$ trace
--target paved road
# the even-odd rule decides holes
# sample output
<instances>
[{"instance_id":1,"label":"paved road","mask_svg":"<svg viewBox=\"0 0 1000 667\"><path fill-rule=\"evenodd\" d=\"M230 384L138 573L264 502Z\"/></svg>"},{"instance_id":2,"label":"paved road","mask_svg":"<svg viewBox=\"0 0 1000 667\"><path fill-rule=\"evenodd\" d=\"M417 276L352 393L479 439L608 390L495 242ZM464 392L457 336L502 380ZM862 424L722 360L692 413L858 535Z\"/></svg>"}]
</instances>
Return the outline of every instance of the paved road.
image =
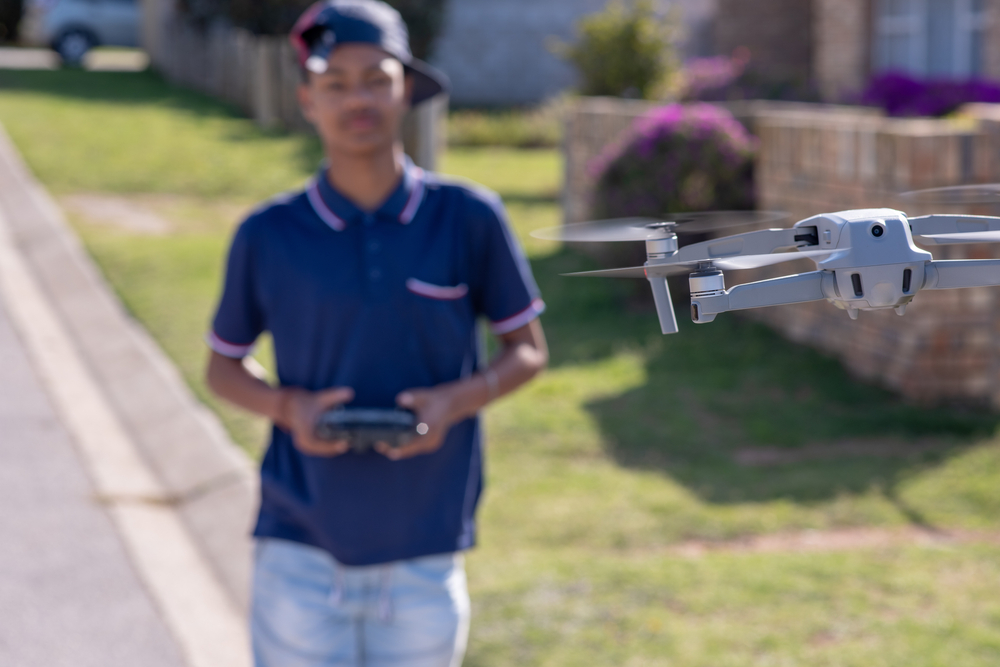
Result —
<instances>
[{"instance_id":1,"label":"paved road","mask_svg":"<svg viewBox=\"0 0 1000 667\"><path fill-rule=\"evenodd\" d=\"M69 435L58 419L0 300L0 666L15 667L183 667L184 663L179 649L138 578L111 521L95 498L82 462Z\"/></svg>"}]
</instances>

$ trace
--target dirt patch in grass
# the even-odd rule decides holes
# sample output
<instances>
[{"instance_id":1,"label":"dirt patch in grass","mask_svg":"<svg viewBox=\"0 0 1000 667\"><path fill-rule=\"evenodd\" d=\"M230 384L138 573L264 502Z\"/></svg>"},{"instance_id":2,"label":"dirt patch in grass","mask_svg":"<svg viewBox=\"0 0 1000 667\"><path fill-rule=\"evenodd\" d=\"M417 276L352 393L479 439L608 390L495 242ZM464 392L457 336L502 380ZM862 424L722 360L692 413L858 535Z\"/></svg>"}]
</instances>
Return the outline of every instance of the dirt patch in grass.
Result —
<instances>
[{"instance_id":1,"label":"dirt patch in grass","mask_svg":"<svg viewBox=\"0 0 1000 667\"><path fill-rule=\"evenodd\" d=\"M746 553L783 553L875 550L900 546L949 546L959 544L1000 544L1000 533L995 532L952 530L935 530L916 526L890 529L874 528L852 528L779 533L720 541L692 540L669 547L667 551L672 554L689 557L697 557L710 553L723 552Z\"/></svg>"},{"instance_id":2,"label":"dirt patch in grass","mask_svg":"<svg viewBox=\"0 0 1000 667\"><path fill-rule=\"evenodd\" d=\"M87 225L112 227L132 234L146 236L160 236L179 232L210 233L225 232L245 217L252 206L247 202L222 198L209 199L193 196L162 194L139 194L129 195L85 192L59 196L60 205L76 220Z\"/></svg>"},{"instance_id":3,"label":"dirt patch in grass","mask_svg":"<svg viewBox=\"0 0 1000 667\"><path fill-rule=\"evenodd\" d=\"M954 447L954 443L934 438L927 438L914 441L883 439L855 439L836 443L808 445L796 448L768 447L743 448L734 453L733 458L740 465L750 467L766 467L854 457L904 458L931 453L943 453Z\"/></svg>"},{"instance_id":4,"label":"dirt patch in grass","mask_svg":"<svg viewBox=\"0 0 1000 667\"><path fill-rule=\"evenodd\" d=\"M65 196L61 198L62 206L88 224L113 226L133 233L153 235L162 235L171 231L171 224L166 218L156 212L149 205L136 199L112 195L85 193Z\"/></svg>"}]
</instances>

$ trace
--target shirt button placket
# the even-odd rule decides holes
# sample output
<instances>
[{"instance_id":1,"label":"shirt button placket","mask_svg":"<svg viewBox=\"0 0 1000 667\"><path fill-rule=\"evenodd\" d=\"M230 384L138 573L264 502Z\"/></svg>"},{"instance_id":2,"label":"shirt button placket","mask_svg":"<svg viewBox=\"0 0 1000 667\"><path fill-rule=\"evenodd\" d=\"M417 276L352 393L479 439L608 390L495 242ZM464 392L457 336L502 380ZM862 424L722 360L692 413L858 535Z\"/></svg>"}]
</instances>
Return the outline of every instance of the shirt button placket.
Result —
<instances>
[{"instance_id":1,"label":"shirt button placket","mask_svg":"<svg viewBox=\"0 0 1000 667\"><path fill-rule=\"evenodd\" d=\"M365 234L365 245L367 258L367 281L369 294L376 295L383 291L382 286L383 282L383 272L378 257L381 247L378 237L374 214L366 214L364 218Z\"/></svg>"}]
</instances>

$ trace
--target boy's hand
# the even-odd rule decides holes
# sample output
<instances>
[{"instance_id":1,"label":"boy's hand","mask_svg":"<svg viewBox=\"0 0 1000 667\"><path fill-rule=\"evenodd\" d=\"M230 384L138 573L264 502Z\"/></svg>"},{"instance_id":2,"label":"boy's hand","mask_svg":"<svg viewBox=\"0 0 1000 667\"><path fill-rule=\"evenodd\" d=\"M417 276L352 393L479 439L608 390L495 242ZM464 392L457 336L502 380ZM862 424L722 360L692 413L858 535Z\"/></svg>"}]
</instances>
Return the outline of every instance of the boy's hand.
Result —
<instances>
[{"instance_id":1,"label":"boy's hand","mask_svg":"<svg viewBox=\"0 0 1000 667\"><path fill-rule=\"evenodd\" d=\"M347 452L350 444L345 440L330 442L317 438L315 432L317 422L322 413L350 401L354 398L354 391L350 388L340 387L314 392L298 389L285 389L287 393L281 410L281 418L278 424L291 432L295 446L304 453L315 456L328 457L338 456Z\"/></svg>"},{"instance_id":2,"label":"boy's hand","mask_svg":"<svg viewBox=\"0 0 1000 667\"><path fill-rule=\"evenodd\" d=\"M397 395L397 405L415 412L419 423L418 432L425 431L404 446L395 448L383 443L376 444L376 450L391 460L400 460L436 451L442 446L444 439L455 420L455 397L451 387L441 387L407 390Z\"/></svg>"}]
</instances>

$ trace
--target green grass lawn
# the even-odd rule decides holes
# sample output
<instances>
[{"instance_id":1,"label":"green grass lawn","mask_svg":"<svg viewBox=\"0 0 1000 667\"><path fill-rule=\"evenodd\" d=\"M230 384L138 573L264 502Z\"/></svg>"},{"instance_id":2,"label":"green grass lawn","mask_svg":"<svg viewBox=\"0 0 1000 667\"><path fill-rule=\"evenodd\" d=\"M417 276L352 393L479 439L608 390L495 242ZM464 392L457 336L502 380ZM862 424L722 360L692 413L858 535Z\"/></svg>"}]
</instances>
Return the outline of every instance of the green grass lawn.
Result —
<instances>
[{"instance_id":1,"label":"green grass lawn","mask_svg":"<svg viewBox=\"0 0 1000 667\"><path fill-rule=\"evenodd\" d=\"M686 539L714 540L782 531L862 526L999 529L1000 447L994 438L997 416L975 411L918 408L847 376L835 361L786 341L761 326L728 315L698 329L683 318L680 336L662 337L642 288L626 281L569 280L557 274L592 267L592 260L554 243L529 238L529 230L559 223L560 156L554 150L454 147L444 158L443 171L482 182L503 194L549 307L543 319L552 349L552 367L542 379L488 410L488 487L481 515L481 545L468 559L475 614L468 665L994 665L1000 658L1000 549L994 545L902 546L844 552L675 555L668 547ZM140 233L73 211L71 221L125 303L176 362L196 394L219 413L235 440L256 455L263 439L263 423L213 400L200 379L206 351L201 339L217 297L225 247L241 212L278 191L299 186L319 161L318 146L309 137L262 133L223 106L165 85L150 74L0 71L0 118L35 172L57 197L103 192L156 213L171 223L166 234ZM799 457L793 463L766 466L741 466L738 453L764 447ZM840 443L867 446L884 456L829 456L830 448ZM257 355L269 366L267 345Z\"/></svg>"}]
</instances>

